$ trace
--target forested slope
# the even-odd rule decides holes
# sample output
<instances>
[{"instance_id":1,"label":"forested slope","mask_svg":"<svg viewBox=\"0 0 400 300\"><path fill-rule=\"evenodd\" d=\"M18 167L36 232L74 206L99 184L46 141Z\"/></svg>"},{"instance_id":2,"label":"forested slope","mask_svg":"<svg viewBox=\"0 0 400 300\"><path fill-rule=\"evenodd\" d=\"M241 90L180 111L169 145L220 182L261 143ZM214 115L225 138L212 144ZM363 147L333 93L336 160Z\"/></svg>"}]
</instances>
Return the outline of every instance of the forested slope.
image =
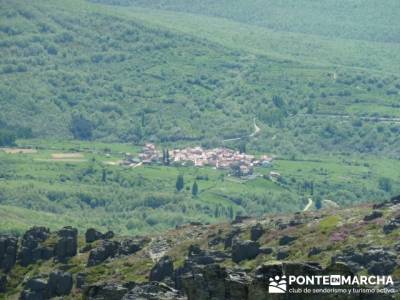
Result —
<instances>
[{"instance_id":1,"label":"forested slope","mask_svg":"<svg viewBox=\"0 0 400 300\"><path fill-rule=\"evenodd\" d=\"M398 16L400 5L396 0L381 1L375 0L369 0L365 1L355 0L350 1L346 0L333 1L327 0L318 1L304 0L277 1L273 0L241 0L237 1L221 0L214 1L210 0L199 1L191 0L157 0L153 1L139 0L90 0L94 2L128 6L137 6L153 8L164 10L179 11L225 18L269 28L278 31L295 32L311 34L333 38L337 37L350 39L396 43L400 43L400 34L398 30L400 23Z\"/></svg>"},{"instance_id":2,"label":"forested slope","mask_svg":"<svg viewBox=\"0 0 400 300\"><path fill-rule=\"evenodd\" d=\"M302 58L296 60L268 55L268 44L265 52L252 52L240 47L232 47L232 43L219 42L192 31L183 33L174 26L163 26L163 22L153 21L141 10L141 16L122 11L119 6L105 6L77 0L67 2L42 0L33 2L19 0L1 2L0 46L2 52L1 61L0 116L2 131L16 131L17 136L74 138L141 143L150 140L157 142L188 142L210 146L218 145L221 140L248 135L253 129L253 118L259 123L260 135L249 142L248 150L268 151L286 155L317 153L328 151L376 153L393 155L397 154L400 108L398 103L400 84L397 74L381 65L380 69L390 71L378 72L373 69L302 63ZM387 62L392 52L384 43L376 48L378 57L382 48ZM353 38L358 38L361 30L355 25ZM249 3L248 8L254 11L259 5ZM389 26L390 14L382 26ZM374 35L379 29L370 30L364 29ZM375 36L365 40L380 41ZM232 19L236 20L236 13L232 11ZM385 119L374 121L375 116ZM302 30L308 33L316 33L311 30ZM336 115L345 115L341 120ZM186 6L178 9L184 12ZM396 28L395 21L390 28Z\"/></svg>"}]
</instances>

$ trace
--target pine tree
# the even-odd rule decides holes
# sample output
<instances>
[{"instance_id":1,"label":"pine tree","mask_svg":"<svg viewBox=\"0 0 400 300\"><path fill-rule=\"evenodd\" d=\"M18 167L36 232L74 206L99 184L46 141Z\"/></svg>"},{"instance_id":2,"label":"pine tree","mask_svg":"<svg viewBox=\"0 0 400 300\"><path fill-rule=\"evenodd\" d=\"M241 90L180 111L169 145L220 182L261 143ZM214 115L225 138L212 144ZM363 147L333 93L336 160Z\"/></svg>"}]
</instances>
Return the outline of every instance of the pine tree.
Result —
<instances>
[{"instance_id":1,"label":"pine tree","mask_svg":"<svg viewBox=\"0 0 400 300\"><path fill-rule=\"evenodd\" d=\"M141 117L141 126L144 127L145 127L145 112L142 112Z\"/></svg>"},{"instance_id":2,"label":"pine tree","mask_svg":"<svg viewBox=\"0 0 400 300\"><path fill-rule=\"evenodd\" d=\"M215 208L214 213L214 217L217 218L220 216L220 212L218 204Z\"/></svg>"},{"instance_id":3,"label":"pine tree","mask_svg":"<svg viewBox=\"0 0 400 300\"><path fill-rule=\"evenodd\" d=\"M184 180L183 175L178 175L176 182L176 189L178 192L182 190L184 187Z\"/></svg>"},{"instance_id":4,"label":"pine tree","mask_svg":"<svg viewBox=\"0 0 400 300\"><path fill-rule=\"evenodd\" d=\"M229 219L233 220L234 216L234 214L233 207L231 206L229 206Z\"/></svg>"},{"instance_id":5,"label":"pine tree","mask_svg":"<svg viewBox=\"0 0 400 300\"><path fill-rule=\"evenodd\" d=\"M106 170L104 169L102 169L102 182L106 182L106 176L107 178Z\"/></svg>"},{"instance_id":6,"label":"pine tree","mask_svg":"<svg viewBox=\"0 0 400 300\"><path fill-rule=\"evenodd\" d=\"M169 165L170 164L170 160L169 151L167 148L166 153L166 165Z\"/></svg>"},{"instance_id":7,"label":"pine tree","mask_svg":"<svg viewBox=\"0 0 400 300\"><path fill-rule=\"evenodd\" d=\"M162 162L165 166L166 162L166 153L165 149L161 150L163 151L162 154Z\"/></svg>"},{"instance_id":8,"label":"pine tree","mask_svg":"<svg viewBox=\"0 0 400 300\"><path fill-rule=\"evenodd\" d=\"M195 197L197 196L198 192L198 186L196 180L193 184L192 189L192 196Z\"/></svg>"},{"instance_id":9,"label":"pine tree","mask_svg":"<svg viewBox=\"0 0 400 300\"><path fill-rule=\"evenodd\" d=\"M315 204L315 208L318 210L322 208L322 202L320 197L317 197Z\"/></svg>"},{"instance_id":10,"label":"pine tree","mask_svg":"<svg viewBox=\"0 0 400 300\"><path fill-rule=\"evenodd\" d=\"M239 145L239 152L241 153L245 153L246 151L246 144L243 140Z\"/></svg>"},{"instance_id":11,"label":"pine tree","mask_svg":"<svg viewBox=\"0 0 400 300\"><path fill-rule=\"evenodd\" d=\"M311 189L310 194L313 195L314 195L314 183L315 182L311 181L310 188Z\"/></svg>"}]
</instances>

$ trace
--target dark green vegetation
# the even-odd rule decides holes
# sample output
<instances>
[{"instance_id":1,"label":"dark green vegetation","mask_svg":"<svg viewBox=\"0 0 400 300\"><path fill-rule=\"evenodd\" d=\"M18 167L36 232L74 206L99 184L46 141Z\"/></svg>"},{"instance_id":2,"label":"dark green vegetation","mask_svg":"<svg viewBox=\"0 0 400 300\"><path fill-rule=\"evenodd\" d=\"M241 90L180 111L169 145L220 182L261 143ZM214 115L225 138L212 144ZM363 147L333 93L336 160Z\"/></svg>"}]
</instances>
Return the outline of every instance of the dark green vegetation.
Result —
<instances>
[{"instance_id":1,"label":"dark green vegetation","mask_svg":"<svg viewBox=\"0 0 400 300\"><path fill-rule=\"evenodd\" d=\"M398 16L399 3L394 0L383 1L373 0L361 1L355 0L351 1L343 0L334 1L326 0L317 1L303 0L292 0L281 2L270 0L241 0L233 2L228 0L205 0L201 1L189 0L157 0L153 1L139 0L90 0L94 2L130 6L136 6L190 13L231 19L240 22L256 25L283 32L296 32L334 38L342 38L372 41L396 43L400 43L400 35L397 29L400 27Z\"/></svg>"},{"instance_id":2,"label":"dark green vegetation","mask_svg":"<svg viewBox=\"0 0 400 300\"><path fill-rule=\"evenodd\" d=\"M195 220L210 222L232 218L239 214L260 214L266 212L298 211L305 207L309 197L315 198L317 209L327 198L341 205L386 197L398 191L399 178L400 130L399 24L395 1L366 1L362 5L356 1L293 1L284 5L274 1L235 1L234 5L225 1L154 1L101 1L112 5L98 4L82 0L60 1L41 0L35 1L0 1L0 146L33 146L40 151L36 154L0 154L0 229L20 231L30 225L40 223L54 228L66 224L87 227L110 228L122 233L158 230ZM103 163L122 159L125 152L138 152L136 145L153 140L164 149L171 149L190 144L208 147L223 145L253 153L271 153L279 157L272 169L264 168L254 170L259 177L250 181L228 178L226 172L204 169L157 166L125 169ZM51 153L82 151L84 158L54 161ZM283 175L277 182L270 181L267 175L273 169ZM254 135L254 119L260 131ZM170 164L165 154L164 165ZM244 139L226 141L238 137Z\"/></svg>"},{"instance_id":3,"label":"dark green vegetation","mask_svg":"<svg viewBox=\"0 0 400 300\"><path fill-rule=\"evenodd\" d=\"M9 126L20 125L31 128L35 137L56 137L132 142L151 140L166 142L192 141L206 145L220 144L221 139L242 136L252 132L252 121L255 116L262 130L258 139L249 144L247 151L261 150L290 155L340 151L397 155L400 148L398 142L400 109L398 102L400 83L396 66L399 47L396 38L398 21L390 23L393 9L385 3L383 28L375 27L377 20L371 16L360 25L354 20L352 31L340 29L339 32L350 32L352 38L361 38L364 33L372 33L361 43L350 40L326 40L321 32L310 48L322 50L317 55L297 41L303 37L294 35L291 45L286 35L268 37L269 31L262 31L264 27L241 27L240 23L208 22L207 17L178 15L138 9L104 6L75 1L67 3L41 0L36 2L6 1L1 2L1 106L0 119ZM392 43L374 43L369 40L379 40L376 33L383 30ZM315 28L334 33L327 21L327 26L315 26L303 32L313 33ZM236 28L241 30L239 40L235 43L229 40ZM339 5L330 9L339 15L345 9ZM337 55L335 49L349 49L348 53ZM379 13L372 2L361 7L369 11L372 6ZM228 38L215 40L226 32ZM335 61L326 60L330 53ZM289 25L288 32L298 25ZM261 43L254 43L259 35ZM311 55L314 63L307 63ZM282 49L281 54L277 56L277 49ZM297 11L297 4L290 9Z\"/></svg>"}]
</instances>

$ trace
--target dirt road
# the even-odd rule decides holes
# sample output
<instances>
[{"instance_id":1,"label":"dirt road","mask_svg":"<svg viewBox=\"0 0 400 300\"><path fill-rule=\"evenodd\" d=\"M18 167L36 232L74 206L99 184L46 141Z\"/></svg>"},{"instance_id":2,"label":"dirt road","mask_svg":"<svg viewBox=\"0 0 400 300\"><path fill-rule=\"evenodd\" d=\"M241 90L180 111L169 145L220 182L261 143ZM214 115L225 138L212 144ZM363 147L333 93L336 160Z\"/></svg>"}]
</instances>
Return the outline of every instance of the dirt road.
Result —
<instances>
[{"instance_id":1,"label":"dirt road","mask_svg":"<svg viewBox=\"0 0 400 300\"><path fill-rule=\"evenodd\" d=\"M247 137L251 137L249 138L256 136L261 130L259 126L257 126L255 117L253 121L254 123L254 131L250 134L249 135L235 138L228 139L222 140L225 142L231 141L235 141L240 140Z\"/></svg>"}]
</instances>

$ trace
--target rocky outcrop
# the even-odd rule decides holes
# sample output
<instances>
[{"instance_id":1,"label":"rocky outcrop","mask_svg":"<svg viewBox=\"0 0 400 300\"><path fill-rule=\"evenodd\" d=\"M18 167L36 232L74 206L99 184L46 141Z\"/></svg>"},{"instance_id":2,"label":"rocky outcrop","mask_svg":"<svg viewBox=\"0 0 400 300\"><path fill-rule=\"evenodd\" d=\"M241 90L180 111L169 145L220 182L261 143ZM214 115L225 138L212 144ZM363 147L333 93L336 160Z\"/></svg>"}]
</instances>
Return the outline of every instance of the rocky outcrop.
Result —
<instances>
[{"instance_id":1,"label":"rocky outcrop","mask_svg":"<svg viewBox=\"0 0 400 300\"><path fill-rule=\"evenodd\" d=\"M86 277L87 277L86 273L78 273L76 276L76 288L80 289L83 288L86 282Z\"/></svg>"},{"instance_id":2,"label":"rocky outcrop","mask_svg":"<svg viewBox=\"0 0 400 300\"><path fill-rule=\"evenodd\" d=\"M390 200L391 203L395 205L398 204L400 204L400 195L399 195L392 197Z\"/></svg>"},{"instance_id":3,"label":"rocky outcrop","mask_svg":"<svg viewBox=\"0 0 400 300\"><path fill-rule=\"evenodd\" d=\"M54 253L58 260L63 261L64 261L76 255L77 253L77 246L78 248L77 237L78 233L77 229L70 227L64 227L64 228L57 232L57 234L59 238L55 246Z\"/></svg>"},{"instance_id":4,"label":"rocky outcrop","mask_svg":"<svg viewBox=\"0 0 400 300\"><path fill-rule=\"evenodd\" d=\"M16 261L17 256L18 240L16 237L4 235L5 236L0 236L0 270L2 270L6 272L10 271L11 269L14 265Z\"/></svg>"},{"instance_id":5,"label":"rocky outcrop","mask_svg":"<svg viewBox=\"0 0 400 300\"><path fill-rule=\"evenodd\" d=\"M2 293L6 291L7 280L7 276L3 274L0 274L0 293Z\"/></svg>"},{"instance_id":6,"label":"rocky outcrop","mask_svg":"<svg viewBox=\"0 0 400 300\"><path fill-rule=\"evenodd\" d=\"M287 245L291 243L297 239L297 237L293 237L288 235L286 235L282 236L279 240L279 245Z\"/></svg>"},{"instance_id":7,"label":"rocky outcrop","mask_svg":"<svg viewBox=\"0 0 400 300\"><path fill-rule=\"evenodd\" d=\"M86 243L91 243L98 240L103 239L103 234L99 231L93 228L88 228L85 234L85 239Z\"/></svg>"},{"instance_id":8,"label":"rocky outcrop","mask_svg":"<svg viewBox=\"0 0 400 300\"><path fill-rule=\"evenodd\" d=\"M186 298L181 295L178 291L163 283L158 282L150 282L141 284L137 284L130 282L124 284L120 284L112 282L93 285L88 287L85 292L85 299L92 300L143 300L185 300Z\"/></svg>"},{"instance_id":9,"label":"rocky outcrop","mask_svg":"<svg viewBox=\"0 0 400 300\"><path fill-rule=\"evenodd\" d=\"M224 241L225 241L223 237L220 236L216 236L209 239L208 244L210 247L215 246L219 244L224 243Z\"/></svg>"},{"instance_id":10,"label":"rocky outcrop","mask_svg":"<svg viewBox=\"0 0 400 300\"><path fill-rule=\"evenodd\" d=\"M239 235L241 231L240 228L235 228L229 232L226 236L224 242L224 249L228 249L228 248L232 247L233 243L233 240Z\"/></svg>"},{"instance_id":11,"label":"rocky outcrop","mask_svg":"<svg viewBox=\"0 0 400 300\"><path fill-rule=\"evenodd\" d=\"M230 257L224 252L214 250L210 250L206 251L201 249L196 245L192 245L189 247L188 254L188 261L192 263L202 265L211 264L217 262L221 262Z\"/></svg>"},{"instance_id":12,"label":"rocky outcrop","mask_svg":"<svg viewBox=\"0 0 400 300\"><path fill-rule=\"evenodd\" d=\"M381 211L374 210L371 214L367 215L364 217L364 221L371 221L375 219L380 218L384 215L383 214Z\"/></svg>"},{"instance_id":13,"label":"rocky outcrop","mask_svg":"<svg viewBox=\"0 0 400 300\"><path fill-rule=\"evenodd\" d=\"M50 297L49 291L48 288L48 283L47 279L43 278L31 278L33 279L28 280L24 287L24 289L22 292L20 296L20 300L34 300L49 299Z\"/></svg>"},{"instance_id":14,"label":"rocky outcrop","mask_svg":"<svg viewBox=\"0 0 400 300\"><path fill-rule=\"evenodd\" d=\"M118 250L120 246L120 244L116 241L112 241L104 240L100 246L90 251L89 258L87 264L87 266L94 266L99 264L106 260L107 258L114 257L118 254Z\"/></svg>"},{"instance_id":15,"label":"rocky outcrop","mask_svg":"<svg viewBox=\"0 0 400 300\"><path fill-rule=\"evenodd\" d=\"M288 256L289 258L289 248L287 247L279 247L276 253L276 256L277 260L283 260L287 258Z\"/></svg>"},{"instance_id":16,"label":"rocky outcrop","mask_svg":"<svg viewBox=\"0 0 400 300\"><path fill-rule=\"evenodd\" d=\"M233 271L220 266L218 264L214 264L203 266L196 266L189 272L182 276L183 284L183 289L189 300L208 300L212 299L225 300L241 300L270 299L270 295L268 292L268 282L269 278L286 274L301 275L316 275L323 274L324 270L317 264L285 263L279 263L275 264L266 264L258 267L253 275L239 271Z\"/></svg>"},{"instance_id":17,"label":"rocky outcrop","mask_svg":"<svg viewBox=\"0 0 400 300\"><path fill-rule=\"evenodd\" d=\"M194 274L193 270L195 270L198 268L202 268L205 266L220 263L230 257L223 252L217 251L206 251L201 249L196 245L190 245L188 253L188 259L186 259L183 266L178 268L174 271L173 279L175 284L175 288L179 290L183 290L183 278L188 274Z\"/></svg>"},{"instance_id":18,"label":"rocky outcrop","mask_svg":"<svg viewBox=\"0 0 400 300\"><path fill-rule=\"evenodd\" d=\"M270 299L270 295L268 292L268 285L269 279L277 276L281 277L288 274L293 275L300 275L304 276L309 275L318 275L322 273L322 269L318 265L297 263L276 263L270 264L266 263L256 268L255 274L249 286L249 291L248 298L243 299L253 300ZM300 298L295 299L308 299L298 297Z\"/></svg>"},{"instance_id":19,"label":"rocky outcrop","mask_svg":"<svg viewBox=\"0 0 400 300\"><path fill-rule=\"evenodd\" d=\"M374 275L388 275L392 273L396 266L396 254L392 252L385 250L381 248L371 248L363 253L356 252L354 249L348 249L341 254L336 256L332 258L332 263L340 262L344 263L355 273L363 269L367 269L368 273Z\"/></svg>"},{"instance_id":20,"label":"rocky outcrop","mask_svg":"<svg viewBox=\"0 0 400 300\"><path fill-rule=\"evenodd\" d=\"M145 243L145 240L143 239L136 240L132 239L125 239L121 241L119 246L118 253L120 255L130 255L135 253L141 250L143 247Z\"/></svg>"},{"instance_id":21,"label":"rocky outcrop","mask_svg":"<svg viewBox=\"0 0 400 300\"><path fill-rule=\"evenodd\" d=\"M163 256L152 269L149 277L150 281L161 281L167 277L172 277L174 270L173 263L172 259L168 256Z\"/></svg>"},{"instance_id":22,"label":"rocky outcrop","mask_svg":"<svg viewBox=\"0 0 400 300\"><path fill-rule=\"evenodd\" d=\"M124 239L126 240L119 241L107 240L103 240L99 246L91 250L89 254L89 258L86 266L92 266L97 265L109 258L112 258L123 255L129 255L133 254L142 249L147 240L148 239L136 239L138 240L130 239Z\"/></svg>"},{"instance_id":23,"label":"rocky outcrop","mask_svg":"<svg viewBox=\"0 0 400 300\"><path fill-rule=\"evenodd\" d=\"M103 235L103 239L110 239L114 238L115 235L113 231L108 231Z\"/></svg>"},{"instance_id":24,"label":"rocky outcrop","mask_svg":"<svg viewBox=\"0 0 400 300\"><path fill-rule=\"evenodd\" d=\"M400 228L400 216L398 216L396 217L391 219L385 224L383 228L383 232L386 234L388 234L397 229Z\"/></svg>"},{"instance_id":25,"label":"rocky outcrop","mask_svg":"<svg viewBox=\"0 0 400 300\"><path fill-rule=\"evenodd\" d=\"M291 275L353 275L357 274L390 275L397 281L400 246L397 235L399 215L398 204L389 201L384 208L366 213L365 205L358 211L347 210L343 213L336 211L342 221L329 223L328 230L319 222L331 215L330 211L310 211L290 218L283 216L276 217L268 216L259 223L251 220L234 225L228 223L194 228L186 225L153 239L136 237L123 239L91 229L85 235L84 251L89 252L76 259L64 261L77 253L77 230L69 226L52 234L46 228L40 227L29 229L19 241L21 251L17 252L18 240L11 236L0 236L0 294L7 287L7 296L22 287L21 299L75 298L120 300L141 299L252 300L273 299L268 292L268 281L276 276ZM5 273L15 262L15 258L28 265L46 257L56 257L54 263L37 264L24 269L19 266L13 272ZM330 232L346 234L361 239L354 241L349 239L332 241ZM330 256L332 262L325 270L316 262L299 263L302 258L306 261L312 258L324 265ZM124 282L133 278L141 280L147 274L149 282L142 283ZM43 275L37 273L57 265L59 270ZM156 264L149 264L150 260L160 256L162 252L172 255L162 257ZM81 258L88 256L87 268L83 270ZM298 230L292 227L306 222L311 222ZM296 299L319 299L300 296L296 295ZM388 237L380 232L384 224ZM382 246L376 247L371 246L381 244L383 237L387 238ZM72 295L73 277L77 284ZM278 229L279 225L285 224L285 230ZM184 259L183 264L177 259L177 255ZM255 267L260 261L269 262ZM15 276L20 276L18 286ZM337 294L333 298L342 299ZM100 267L90 268L103 263ZM243 240L249 236L252 240Z\"/></svg>"},{"instance_id":26,"label":"rocky outcrop","mask_svg":"<svg viewBox=\"0 0 400 300\"><path fill-rule=\"evenodd\" d=\"M63 260L76 255L77 245L77 230L70 227L65 227L57 233L58 239L52 242L54 235L51 235L50 230L45 227L34 227L25 232L21 239L19 252L17 250L18 246L18 242L17 238L3 235L0 239L0 258L1 266L4 271L9 271L13 266L17 260L21 266L25 267L40 260L47 260L55 256L59 260ZM47 299L48 297L68 294L72 287L72 277L70 274L57 271L50 274L49 278L40 277L31 279L26 282L23 292L21 294L21 299Z\"/></svg>"},{"instance_id":27,"label":"rocky outcrop","mask_svg":"<svg viewBox=\"0 0 400 300\"><path fill-rule=\"evenodd\" d=\"M248 299L249 293L249 285L251 281L251 278L247 273L238 271L240 272L229 272L227 273L227 277L225 279L225 283L226 299L238 300L243 299Z\"/></svg>"},{"instance_id":28,"label":"rocky outcrop","mask_svg":"<svg viewBox=\"0 0 400 300\"><path fill-rule=\"evenodd\" d=\"M390 207L395 205L400 204L400 195L399 195L391 198L390 200L379 203L374 204L373 207L375 209L380 209L386 207Z\"/></svg>"},{"instance_id":29,"label":"rocky outcrop","mask_svg":"<svg viewBox=\"0 0 400 300\"><path fill-rule=\"evenodd\" d=\"M128 292L131 287L131 284L121 285L123 284L113 283L104 283L106 284L101 284L93 285L87 288L85 292L85 299L92 300L121 300ZM138 300L141 298L137 298ZM132 286L134 285L133 283Z\"/></svg>"},{"instance_id":30,"label":"rocky outcrop","mask_svg":"<svg viewBox=\"0 0 400 300\"><path fill-rule=\"evenodd\" d=\"M396 266L396 254L392 252L386 251L382 249L371 249L365 254L367 263L366 266L369 274L376 275L386 275L391 274L394 270Z\"/></svg>"},{"instance_id":31,"label":"rocky outcrop","mask_svg":"<svg viewBox=\"0 0 400 300\"><path fill-rule=\"evenodd\" d=\"M260 252L261 254L265 254L268 255L273 253L273 248L264 246L265 247L260 247Z\"/></svg>"},{"instance_id":32,"label":"rocky outcrop","mask_svg":"<svg viewBox=\"0 0 400 300\"><path fill-rule=\"evenodd\" d=\"M121 300L137 300L141 299L152 300L183 300L188 299L180 295L178 291L172 288L165 284L157 282L151 282L149 283L137 285L126 294Z\"/></svg>"},{"instance_id":33,"label":"rocky outcrop","mask_svg":"<svg viewBox=\"0 0 400 300\"><path fill-rule=\"evenodd\" d=\"M48 299L60 296L65 296L70 294L73 285L72 274L62 272L57 270L58 271L51 272L48 277L40 277L29 279L26 283L20 297L21 300L29 300L44 299Z\"/></svg>"},{"instance_id":34,"label":"rocky outcrop","mask_svg":"<svg viewBox=\"0 0 400 300\"><path fill-rule=\"evenodd\" d=\"M248 240L246 241L236 240L233 245L232 248L231 255L232 253L232 260L237 263L241 261L255 258L256 256L260 254L260 246L258 242L256 242Z\"/></svg>"},{"instance_id":35,"label":"rocky outcrop","mask_svg":"<svg viewBox=\"0 0 400 300\"><path fill-rule=\"evenodd\" d=\"M250 274L245 272L230 270L215 264L203 266L196 266L188 272L182 276L183 284L183 289L189 300L255 300L274 299L268 291L268 285L269 279L277 276L281 277L288 274L299 276L327 275L331 274L340 275L353 275L344 264L336 264L324 269L317 263L274 263L272 264L264 264L256 268L255 272ZM310 295L299 295L294 299L309 299ZM337 295L332 295L332 299L339 299ZM347 299L358 299L358 295ZM297 287L294 283L291 287ZM322 296L318 295L314 299Z\"/></svg>"},{"instance_id":36,"label":"rocky outcrop","mask_svg":"<svg viewBox=\"0 0 400 300\"><path fill-rule=\"evenodd\" d=\"M21 246L20 250L18 254L18 260L22 266L27 266L41 259L46 260L53 256L53 249L45 246L41 245L49 237L50 233L49 229L45 227L33 227L26 232L23 236L21 242Z\"/></svg>"},{"instance_id":37,"label":"rocky outcrop","mask_svg":"<svg viewBox=\"0 0 400 300\"><path fill-rule=\"evenodd\" d=\"M322 252L322 249L318 247L311 247L308 253L308 257L310 257L316 255L317 255Z\"/></svg>"},{"instance_id":38,"label":"rocky outcrop","mask_svg":"<svg viewBox=\"0 0 400 300\"><path fill-rule=\"evenodd\" d=\"M98 240L105 239L111 239L114 237L114 233L111 231L109 231L104 234L97 230L93 228L88 228L85 234L85 239L86 243L91 243Z\"/></svg>"},{"instance_id":39,"label":"rocky outcrop","mask_svg":"<svg viewBox=\"0 0 400 300\"><path fill-rule=\"evenodd\" d=\"M48 287L49 293L51 297L68 295L72 289L73 283L72 275L70 273L58 271L57 271L50 273L50 274L48 282Z\"/></svg>"},{"instance_id":40,"label":"rocky outcrop","mask_svg":"<svg viewBox=\"0 0 400 300\"><path fill-rule=\"evenodd\" d=\"M196 300L221 299L225 299L226 290L225 289L225 279L227 278L227 274L226 269L222 267L217 264L209 264L211 265L199 266L194 266L191 271L183 275L182 276L182 285L186 295L187 295L189 300L196 299Z\"/></svg>"},{"instance_id":41,"label":"rocky outcrop","mask_svg":"<svg viewBox=\"0 0 400 300\"><path fill-rule=\"evenodd\" d=\"M265 231L261 224L259 223L257 223L257 224L251 227L250 232L250 239L253 241L257 241L265 232Z\"/></svg>"},{"instance_id":42,"label":"rocky outcrop","mask_svg":"<svg viewBox=\"0 0 400 300\"><path fill-rule=\"evenodd\" d=\"M354 273L348 265L344 263L340 262L337 262L332 264L326 268L324 273L328 275L334 275L353 276L354 274Z\"/></svg>"},{"instance_id":43,"label":"rocky outcrop","mask_svg":"<svg viewBox=\"0 0 400 300\"><path fill-rule=\"evenodd\" d=\"M293 227L304 224L306 221L302 216L301 214L297 213L295 213L293 218L289 220L280 219L276 220L275 225L278 229L282 230L287 228L289 227Z\"/></svg>"}]
</instances>

